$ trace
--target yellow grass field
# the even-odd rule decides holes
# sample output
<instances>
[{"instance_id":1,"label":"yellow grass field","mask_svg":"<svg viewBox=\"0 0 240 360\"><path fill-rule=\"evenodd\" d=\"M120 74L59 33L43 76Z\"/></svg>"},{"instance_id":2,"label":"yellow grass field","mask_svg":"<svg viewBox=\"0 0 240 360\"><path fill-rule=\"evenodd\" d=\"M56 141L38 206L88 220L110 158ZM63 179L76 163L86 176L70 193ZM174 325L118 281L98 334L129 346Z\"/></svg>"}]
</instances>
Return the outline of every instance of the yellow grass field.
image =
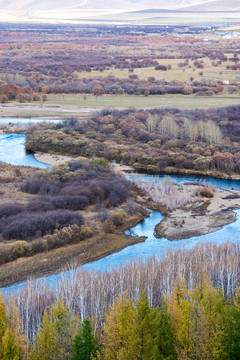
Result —
<instances>
[{"instance_id":1,"label":"yellow grass field","mask_svg":"<svg viewBox=\"0 0 240 360\"><path fill-rule=\"evenodd\" d=\"M178 63L183 63L186 59L162 59L158 60L159 64L167 65L171 65L172 69L165 71L159 71L154 69L154 67L150 67L139 69L135 69L133 74L138 75L139 79L146 80L148 79L148 77L154 76L156 80L165 79L170 81L175 80L184 81L188 81L192 77L196 80L204 79L211 80L229 80L233 81L236 80L240 81L240 75L238 71L226 70L226 65L233 65L233 62L229 61L224 62L220 65L216 67L212 65L212 61L207 58L203 58L204 65L204 69L194 69L193 61L189 61L189 65L182 67L178 67ZM116 77L122 79L128 78L130 74L128 69L118 70L120 69L110 69L110 70L86 72L82 72L78 73L79 78L89 78L102 77L104 78L111 75ZM203 76L198 75L202 70ZM228 54L228 58L232 56Z\"/></svg>"}]
</instances>

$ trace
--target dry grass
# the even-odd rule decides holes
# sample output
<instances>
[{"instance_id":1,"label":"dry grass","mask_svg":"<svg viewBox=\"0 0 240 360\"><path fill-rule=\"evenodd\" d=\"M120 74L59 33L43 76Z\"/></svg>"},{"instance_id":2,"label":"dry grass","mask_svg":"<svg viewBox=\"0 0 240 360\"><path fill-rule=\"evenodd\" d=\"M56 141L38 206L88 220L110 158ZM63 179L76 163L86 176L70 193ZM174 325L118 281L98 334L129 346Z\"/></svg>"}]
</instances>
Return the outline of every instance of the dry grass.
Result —
<instances>
[{"instance_id":1,"label":"dry grass","mask_svg":"<svg viewBox=\"0 0 240 360\"><path fill-rule=\"evenodd\" d=\"M224 62L220 65L218 67L212 66L212 60L207 58L203 58L204 63L205 65L204 69L197 69L194 71L193 61L189 60L189 65L184 67L178 67L178 63L183 63L186 59L163 59L157 60L160 64L167 65L171 65L173 69L166 71L158 71L151 67L143 68L134 70L134 74L138 75L139 79L147 81L148 77L154 76L158 80L163 79L170 80L188 81L193 76L195 80L199 80L203 78L207 79L216 80L239 80L240 76L238 71L226 70L226 65L233 65L233 62L229 61ZM104 70L103 72L98 71L86 72L79 72L79 78L85 78L106 77L112 75L118 78L123 79L127 78L130 74L128 69L119 70L117 69L112 69L108 70ZM204 74L203 76L198 76L201 70ZM227 54L228 59L232 54Z\"/></svg>"},{"instance_id":2,"label":"dry grass","mask_svg":"<svg viewBox=\"0 0 240 360\"><path fill-rule=\"evenodd\" d=\"M91 95L87 96L87 100L83 101L83 95L65 95L64 97L56 95L49 95L47 104L55 104L63 106L68 105L83 107L99 110L105 107L122 108L126 108L132 106L138 108L164 108L168 107L173 108L189 109L227 106L239 104L239 95L220 94L218 95L197 97L194 95L178 95L155 95L144 97L146 96L128 95L103 95L97 98Z\"/></svg>"},{"instance_id":3,"label":"dry grass","mask_svg":"<svg viewBox=\"0 0 240 360\"><path fill-rule=\"evenodd\" d=\"M36 173L36 169L29 167L19 166L15 166L0 162L0 173L1 171L0 180L0 204L12 202L18 202L24 204L28 202L30 198L34 198L34 195L24 193L19 190L19 185L21 181L27 178L31 177Z\"/></svg>"},{"instance_id":4,"label":"dry grass","mask_svg":"<svg viewBox=\"0 0 240 360\"><path fill-rule=\"evenodd\" d=\"M91 238L83 241L77 244L59 248L46 253L38 254L32 257L19 259L11 263L6 264L0 267L0 286L6 286L15 283L25 281L31 277L39 277L47 275L50 273L56 273L60 271L65 267L72 263L79 266L118 251L125 247L139 242L143 242L145 238L137 238L120 234L109 234L101 233Z\"/></svg>"}]
</instances>

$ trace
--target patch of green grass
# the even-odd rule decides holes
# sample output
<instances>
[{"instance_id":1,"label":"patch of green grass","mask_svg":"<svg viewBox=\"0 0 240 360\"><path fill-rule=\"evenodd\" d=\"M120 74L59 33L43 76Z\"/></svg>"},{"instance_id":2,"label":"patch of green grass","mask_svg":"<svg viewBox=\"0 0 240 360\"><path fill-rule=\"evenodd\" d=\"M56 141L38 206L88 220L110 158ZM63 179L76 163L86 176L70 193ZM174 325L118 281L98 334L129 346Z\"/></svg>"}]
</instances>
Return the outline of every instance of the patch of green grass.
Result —
<instances>
[{"instance_id":1,"label":"patch of green grass","mask_svg":"<svg viewBox=\"0 0 240 360\"><path fill-rule=\"evenodd\" d=\"M120 95L102 95L97 98L93 96L89 95L85 101L82 95L67 95L63 96L53 95L49 95L46 105L52 105L52 104L64 106L66 105L71 106L76 106L86 108L97 109L105 107L124 108L131 106L138 108L154 108L152 107L163 108L167 107L174 108L188 108L192 109L197 108L221 107L239 104L239 96L224 94L217 95L209 96L181 95L165 95L161 96L156 95L152 96ZM61 112L62 116L70 115L70 113L65 113ZM74 116L79 115L75 111Z\"/></svg>"}]
</instances>

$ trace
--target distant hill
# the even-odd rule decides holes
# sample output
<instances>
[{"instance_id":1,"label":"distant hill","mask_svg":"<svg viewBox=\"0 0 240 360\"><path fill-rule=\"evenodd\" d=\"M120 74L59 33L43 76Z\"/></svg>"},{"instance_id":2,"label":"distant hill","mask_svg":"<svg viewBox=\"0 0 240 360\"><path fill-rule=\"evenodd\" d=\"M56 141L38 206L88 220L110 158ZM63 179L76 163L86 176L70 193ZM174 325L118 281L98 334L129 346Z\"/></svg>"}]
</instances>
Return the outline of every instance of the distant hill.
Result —
<instances>
[{"instance_id":1,"label":"distant hill","mask_svg":"<svg viewBox=\"0 0 240 360\"><path fill-rule=\"evenodd\" d=\"M203 0L119 0L115 1L109 0L23 0L0 0L0 21L6 22L9 21L21 22L30 21L59 22L63 21L68 22L77 22L86 19L92 19L98 21L105 21L106 19L110 21L120 21L127 20L135 21L134 17L129 18L123 14L135 12L145 14L153 14L161 11L163 12L172 11L179 12L186 11L199 12L212 11L216 12L221 11L233 11L240 12L240 0L213 0L209 1Z\"/></svg>"},{"instance_id":2,"label":"distant hill","mask_svg":"<svg viewBox=\"0 0 240 360\"><path fill-rule=\"evenodd\" d=\"M236 11L240 11L240 1L238 0L213 0L215 1L210 1L204 2L197 4L194 5L181 7L181 10L190 11Z\"/></svg>"},{"instance_id":3,"label":"distant hill","mask_svg":"<svg viewBox=\"0 0 240 360\"><path fill-rule=\"evenodd\" d=\"M59 11L66 10L71 10L75 9L77 11L82 9L85 10L122 10L126 11L131 10L164 9L184 9L204 11L211 10L233 10L240 9L240 0L216 0L212 1L196 0L118 0L114 2L111 0L67 0L69 1L61 0L0 0L0 7L1 11L7 10L13 12L17 10L26 11L50 11L55 10Z\"/></svg>"}]
</instances>

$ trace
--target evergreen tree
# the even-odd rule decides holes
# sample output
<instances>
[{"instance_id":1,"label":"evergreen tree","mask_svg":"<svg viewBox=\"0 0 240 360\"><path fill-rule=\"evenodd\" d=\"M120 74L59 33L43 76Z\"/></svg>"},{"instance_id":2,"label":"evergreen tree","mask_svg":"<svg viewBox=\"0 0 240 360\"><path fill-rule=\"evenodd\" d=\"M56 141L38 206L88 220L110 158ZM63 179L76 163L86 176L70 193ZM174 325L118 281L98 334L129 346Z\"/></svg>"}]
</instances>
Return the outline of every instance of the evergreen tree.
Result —
<instances>
[{"instance_id":1,"label":"evergreen tree","mask_svg":"<svg viewBox=\"0 0 240 360\"><path fill-rule=\"evenodd\" d=\"M99 349L98 341L96 337L94 336L92 327L90 321L86 319L84 319L81 325L80 330L76 336L73 343L72 350L71 360L90 360L97 357L97 353Z\"/></svg>"},{"instance_id":2,"label":"evergreen tree","mask_svg":"<svg viewBox=\"0 0 240 360\"><path fill-rule=\"evenodd\" d=\"M176 359L175 340L172 321L170 314L168 313L166 304L163 302L162 308L156 308L155 311L156 315L154 320L155 332L155 339L153 356L152 360L172 360Z\"/></svg>"},{"instance_id":3,"label":"evergreen tree","mask_svg":"<svg viewBox=\"0 0 240 360\"><path fill-rule=\"evenodd\" d=\"M28 342L27 337L24 331L23 326L22 319L15 304L15 300L12 296L9 301L8 320L8 326L9 330L13 337L15 342L15 344L17 344L20 359L24 359L27 358L28 348Z\"/></svg>"},{"instance_id":4,"label":"evergreen tree","mask_svg":"<svg viewBox=\"0 0 240 360\"><path fill-rule=\"evenodd\" d=\"M0 296L0 345L2 340L2 339L5 333L7 326L7 319L6 306L3 299L3 295L1 293Z\"/></svg>"},{"instance_id":5,"label":"evergreen tree","mask_svg":"<svg viewBox=\"0 0 240 360\"><path fill-rule=\"evenodd\" d=\"M78 320L74 314L69 311L68 307L63 304L65 303L61 300L52 305L48 312L45 312L43 318L42 322L35 339L31 352L31 360L68 360L70 357L73 339L76 333L77 326Z\"/></svg>"},{"instance_id":6,"label":"evergreen tree","mask_svg":"<svg viewBox=\"0 0 240 360\"><path fill-rule=\"evenodd\" d=\"M6 307L3 299L3 295L1 293L0 296L0 359L4 358L3 357L3 338L7 329L7 320Z\"/></svg>"},{"instance_id":7,"label":"evergreen tree","mask_svg":"<svg viewBox=\"0 0 240 360\"><path fill-rule=\"evenodd\" d=\"M10 298L9 310L7 308L3 300L3 296L0 293L0 359L5 360L16 360L25 359L27 354L26 338L23 332L22 325L22 321L20 316L14 303L14 299Z\"/></svg>"},{"instance_id":8,"label":"evergreen tree","mask_svg":"<svg viewBox=\"0 0 240 360\"><path fill-rule=\"evenodd\" d=\"M225 357L224 348L222 343L224 334L223 330L224 316L226 309L225 299L222 291L213 287L208 277L203 277L190 294L190 302L192 303L193 315L193 326L191 334L192 340L194 344L195 359L196 357L196 353L199 359L217 359L221 360Z\"/></svg>"},{"instance_id":9,"label":"evergreen tree","mask_svg":"<svg viewBox=\"0 0 240 360\"><path fill-rule=\"evenodd\" d=\"M226 313L224 321L225 334L224 339L224 345L227 356L227 359L233 360L237 360L240 359L240 289L238 289L235 296L233 304L230 305Z\"/></svg>"},{"instance_id":10,"label":"evergreen tree","mask_svg":"<svg viewBox=\"0 0 240 360\"><path fill-rule=\"evenodd\" d=\"M135 359L144 360L155 360L164 359L168 360L175 359L174 337L170 315L167 312L166 305L161 308L154 308L149 305L148 299L146 294L143 292L141 297L136 303L136 325L138 330L139 342L140 344L139 349L140 355Z\"/></svg>"},{"instance_id":11,"label":"evergreen tree","mask_svg":"<svg viewBox=\"0 0 240 360\"><path fill-rule=\"evenodd\" d=\"M139 339L139 353L140 351L139 358L140 360L151 359L153 354L154 346L155 331L154 326L155 313L153 308L149 304L147 296L143 291L141 298L136 301L136 325L138 333Z\"/></svg>"},{"instance_id":12,"label":"evergreen tree","mask_svg":"<svg viewBox=\"0 0 240 360\"><path fill-rule=\"evenodd\" d=\"M183 284L174 286L173 291L169 296L169 308L173 321L176 338L176 348L178 359L191 359L208 360L206 359L222 360L225 356L224 349L222 345L223 337L223 321L225 309L225 302L223 294L221 291L213 287L208 279L203 278L195 288L194 290L187 290Z\"/></svg>"},{"instance_id":13,"label":"evergreen tree","mask_svg":"<svg viewBox=\"0 0 240 360\"><path fill-rule=\"evenodd\" d=\"M3 354L1 359L4 360L20 360L20 353L19 346L17 345L13 335L9 330L7 330L4 335L2 341L2 354Z\"/></svg>"},{"instance_id":14,"label":"evergreen tree","mask_svg":"<svg viewBox=\"0 0 240 360\"><path fill-rule=\"evenodd\" d=\"M106 314L106 321L103 326L104 332L103 343L102 358L105 360L135 360L139 358L140 350L140 343L138 334L138 330L136 324L136 312L133 306L132 300L127 298L127 294L125 293L117 298L114 303L111 307L109 313Z\"/></svg>"}]
</instances>

